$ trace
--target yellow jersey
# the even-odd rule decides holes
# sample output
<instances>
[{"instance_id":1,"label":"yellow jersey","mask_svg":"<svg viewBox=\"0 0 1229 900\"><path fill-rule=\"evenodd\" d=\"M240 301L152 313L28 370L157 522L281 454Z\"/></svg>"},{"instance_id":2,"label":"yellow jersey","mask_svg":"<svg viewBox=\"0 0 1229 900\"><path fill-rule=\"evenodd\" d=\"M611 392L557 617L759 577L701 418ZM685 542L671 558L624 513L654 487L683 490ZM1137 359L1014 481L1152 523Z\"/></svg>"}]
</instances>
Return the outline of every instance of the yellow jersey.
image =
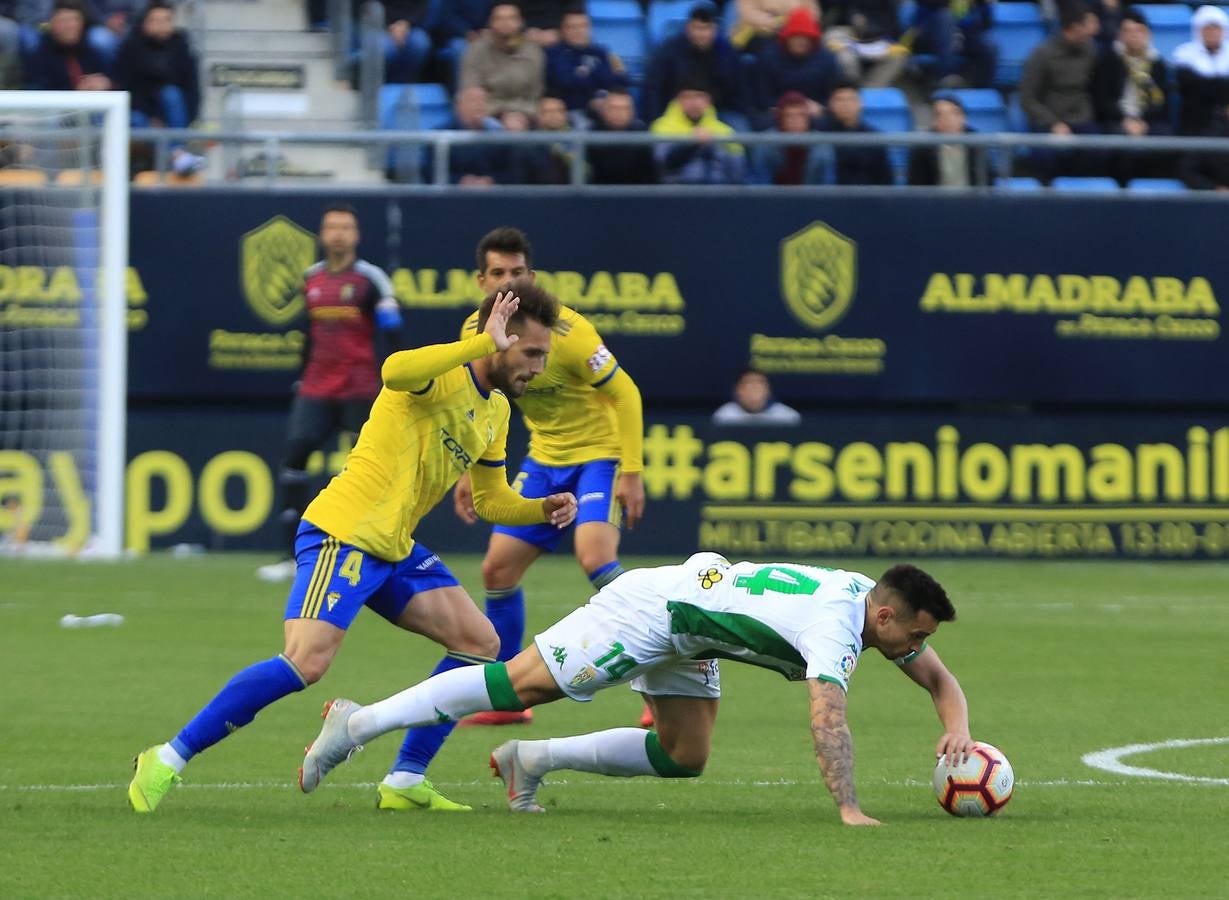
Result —
<instances>
[{"instance_id":1,"label":"yellow jersey","mask_svg":"<svg viewBox=\"0 0 1229 900\"><path fill-rule=\"evenodd\" d=\"M503 468L510 410L506 396L498 390L484 392L468 362L494 351L494 341L484 333L454 344L438 345L392 354L383 366L384 385L343 468L305 510L304 518L334 537L393 563L408 557L414 545L413 532L424 515L440 501L463 473L475 464L499 469L500 490L490 478L475 479L475 503L483 517L506 524L529 524L545 520L540 500L524 501L509 488ZM485 487L485 504L479 506L478 491Z\"/></svg>"},{"instance_id":2,"label":"yellow jersey","mask_svg":"<svg viewBox=\"0 0 1229 900\"><path fill-rule=\"evenodd\" d=\"M563 305L553 333L544 371L530 380L525 394L515 400L530 431L529 455L538 462L554 466L576 465L600 459L619 459L622 472L642 471L643 420L639 392L590 322L578 312ZM477 310L465 320L461 332L462 339L477 334Z\"/></svg>"}]
</instances>

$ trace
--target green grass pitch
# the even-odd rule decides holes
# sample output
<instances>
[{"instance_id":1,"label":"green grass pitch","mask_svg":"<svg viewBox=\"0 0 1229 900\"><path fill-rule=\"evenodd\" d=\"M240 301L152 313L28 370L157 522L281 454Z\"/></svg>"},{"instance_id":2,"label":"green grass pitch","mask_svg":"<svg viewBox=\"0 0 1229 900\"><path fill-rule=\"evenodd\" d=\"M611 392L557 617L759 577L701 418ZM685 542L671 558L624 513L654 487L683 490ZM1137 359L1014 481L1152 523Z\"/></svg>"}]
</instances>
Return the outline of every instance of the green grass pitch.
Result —
<instances>
[{"instance_id":1,"label":"green grass pitch","mask_svg":"<svg viewBox=\"0 0 1229 900\"><path fill-rule=\"evenodd\" d=\"M154 816L137 817L123 795L135 751L170 737L238 668L279 651L284 589L255 580L256 556L179 558L158 555L117 566L4 561L0 608L0 665L5 693L0 725L0 897L561 897L1224 897L1229 785L1139 778L1088 768L1080 757L1098 749L1179 738L1229 738L1229 569L1211 564L932 562L928 566L952 594L960 616L932 641L970 696L974 736L1002 747L1017 770L1016 796L997 820L954 820L940 810L928 785L938 725L926 695L872 651L862 659L849 696L862 807L886 826L871 830L841 827L810 750L805 687L748 666L724 666L725 695L708 771L696 780L612 779L563 772L540 793L549 814L513 817L485 766L489 749L507 737L564 735L635 722L641 704L628 688L615 688L584 705L565 701L540 709L531 728L457 730L431 771L444 793L477 807L468 815L376 813L373 788L397 750L392 735L370 746L309 798L293 786L303 747L317 732L321 703L333 695L374 700L421 679L439 656L437 648L366 613L359 617L326 681L267 710L252 724L194 762ZM571 559L539 563L526 579L531 634L587 599L587 584ZM1132 765L1217 779L1229 779L1229 743L1143 753L1125 760ZM60 616L106 611L127 616L120 628L62 630ZM478 590L478 559L447 558L466 586ZM880 563L853 563L875 575Z\"/></svg>"}]
</instances>

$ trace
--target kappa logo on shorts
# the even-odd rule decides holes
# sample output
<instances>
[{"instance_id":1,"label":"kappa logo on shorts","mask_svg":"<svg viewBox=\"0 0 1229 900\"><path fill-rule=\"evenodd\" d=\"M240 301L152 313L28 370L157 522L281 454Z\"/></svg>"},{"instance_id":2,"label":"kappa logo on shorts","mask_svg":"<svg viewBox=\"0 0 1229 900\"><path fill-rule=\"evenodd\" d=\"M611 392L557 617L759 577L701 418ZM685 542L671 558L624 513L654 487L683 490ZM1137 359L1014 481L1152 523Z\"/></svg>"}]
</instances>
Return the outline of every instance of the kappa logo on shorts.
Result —
<instances>
[{"instance_id":1,"label":"kappa logo on shorts","mask_svg":"<svg viewBox=\"0 0 1229 900\"><path fill-rule=\"evenodd\" d=\"M716 567L710 567L697 575L702 589L708 590L723 580L723 574L721 570Z\"/></svg>"},{"instance_id":2,"label":"kappa logo on shorts","mask_svg":"<svg viewBox=\"0 0 1229 900\"><path fill-rule=\"evenodd\" d=\"M340 593L335 591L327 593L326 598L328 609L331 612L336 604L341 598Z\"/></svg>"},{"instance_id":3,"label":"kappa logo on shorts","mask_svg":"<svg viewBox=\"0 0 1229 900\"><path fill-rule=\"evenodd\" d=\"M416 565L416 570L424 571L434 566L435 564L440 562L440 558L435 554L433 554Z\"/></svg>"},{"instance_id":4,"label":"kappa logo on shorts","mask_svg":"<svg viewBox=\"0 0 1229 900\"><path fill-rule=\"evenodd\" d=\"M551 645L551 649L553 657L561 670L567 658L567 652L566 647Z\"/></svg>"},{"instance_id":5,"label":"kappa logo on shorts","mask_svg":"<svg viewBox=\"0 0 1229 900\"><path fill-rule=\"evenodd\" d=\"M605 492L598 491L596 492L589 492L582 494L578 501L578 504L583 504L589 502L603 501L607 498Z\"/></svg>"},{"instance_id":6,"label":"kappa logo on shorts","mask_svg":"<svg viewBox=\"0 0 1229 900\"><path fill-rule=\"evenodd\" d=\"M576 687L596 679L597 675L596 669L591 665L586 665L583 669L576 674L569 682L569 686Z\"/></svg>"}]
</instances>

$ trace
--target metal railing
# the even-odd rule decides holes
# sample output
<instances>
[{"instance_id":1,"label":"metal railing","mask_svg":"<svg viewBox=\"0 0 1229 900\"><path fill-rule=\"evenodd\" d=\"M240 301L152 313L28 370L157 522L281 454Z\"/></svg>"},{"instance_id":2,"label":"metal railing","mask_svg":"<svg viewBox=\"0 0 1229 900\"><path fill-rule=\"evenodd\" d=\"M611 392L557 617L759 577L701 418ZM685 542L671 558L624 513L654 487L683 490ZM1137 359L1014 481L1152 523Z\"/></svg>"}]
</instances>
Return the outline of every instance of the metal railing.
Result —
<instances>
[{"instance_id":1,"label":"metal railing","mask_svg":"<svg viewBox=\"0 0 1229 900\"><path fill-rule=\"evenodd\" d=\"M564 145L571 156L569 185L553 186L564 189L587 184L586 150L591 147L636 146L698 142L688 137L657 135L644 132L624 133L577 131L551 132L404 131L292 132L144 128L132 130L132 140L154 143L158 168L164 171L169 161L171 144L189 141L220 143L226 146L260 146L267 159L277 159L285 147L342 145L369 147L377 159L389 150L418 148L431 154L426 183L445 187L451 183L450 149L454 147L479 145L523 147ZM1025 149L1058 153L1076 151L1104 151L1136 155L1167 153L1229 153L1229 140L1219 138L1091 136L1010 133L943 135L927 132L903 133L809 133L801 134L739 133L714 140L719 143L753 147L773 146L910 148L955 145L997 151L997 171L992 171L991 153L977 154L981 158L978 188L990 186L994 177L1010 177L1015 154ZM260 180L262 185L271 186L280 181L276 167L269 167ZM884 186L883 190L899 190L902 186Z\"/></svg>"}]
</instances>

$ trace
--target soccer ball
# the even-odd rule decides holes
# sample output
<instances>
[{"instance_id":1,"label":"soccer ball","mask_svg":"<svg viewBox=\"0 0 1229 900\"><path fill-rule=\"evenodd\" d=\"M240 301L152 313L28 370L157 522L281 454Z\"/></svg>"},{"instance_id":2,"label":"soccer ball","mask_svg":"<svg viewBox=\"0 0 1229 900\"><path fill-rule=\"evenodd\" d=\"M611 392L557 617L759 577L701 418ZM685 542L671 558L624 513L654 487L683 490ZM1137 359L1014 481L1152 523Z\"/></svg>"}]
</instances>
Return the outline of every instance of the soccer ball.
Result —
<instances>
[{"instance_id":1,"label":"soccer ball","mask_svg":"<svg viewBox=\"0 0 1229 900\"><path fill-rule=\"evenodd\" d=\"M982 742L976 742L965 763L949 765L940 758L933 773L933 785L939 804L950 814L960 817L983 817L995 815L1011 799L1014 783L1014 775L1012 767L1002 752L993 746Z\"/></svg>"}]
</instances>

